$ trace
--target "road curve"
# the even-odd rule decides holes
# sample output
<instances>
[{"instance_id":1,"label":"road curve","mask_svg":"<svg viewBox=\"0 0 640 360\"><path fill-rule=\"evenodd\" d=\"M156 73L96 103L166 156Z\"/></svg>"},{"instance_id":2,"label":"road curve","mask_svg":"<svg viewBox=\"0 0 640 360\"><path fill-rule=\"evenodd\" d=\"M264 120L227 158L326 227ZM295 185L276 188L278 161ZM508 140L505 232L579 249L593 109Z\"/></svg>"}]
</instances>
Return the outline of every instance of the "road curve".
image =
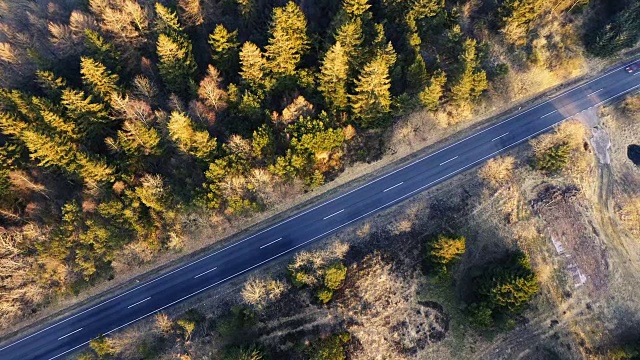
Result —
<instances>
[{"instance_id":1,"label":"road curve","mask_svg":"<svg viewBox=\"0 0 640 360\"><path fill-rule=\"evenodd\" d=\"M41 324L28 335L10 340L0 345L0 360L60 359L83 346L100 334L109 334L214 287L232 278L255 269L276 258L292 252L312 242L404 200L475 166L498 154L550 129L556 124L585 110L604 103L640 88L640 77L624 72L624 66L607 71L590 81L575 87L538 105L529 108L503 121L479 130L472 135L381 176L363 185L339 195L317 206L300 212L277 224L262 230L227 247L210 253L161 275L143 284L132 284L131 287L96 305L89 305L56 322Z\"/></svg>"}]
</instances>

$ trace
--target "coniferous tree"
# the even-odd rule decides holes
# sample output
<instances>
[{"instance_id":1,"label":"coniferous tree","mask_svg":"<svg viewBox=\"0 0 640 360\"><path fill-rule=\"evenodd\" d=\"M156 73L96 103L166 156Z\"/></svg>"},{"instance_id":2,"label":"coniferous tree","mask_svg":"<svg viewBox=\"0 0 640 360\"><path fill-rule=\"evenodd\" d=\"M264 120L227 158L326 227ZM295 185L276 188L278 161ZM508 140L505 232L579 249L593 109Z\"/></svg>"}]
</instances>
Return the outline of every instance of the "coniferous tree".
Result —
<instances>
[{"instance_id":1,"label":"coniferous tree","mask_svg":"<svg viewBox=\"0 0 640 360\"><path fill-rule=\"evenodd\" d=\"M103 64L93 59L85 57L81 57L80 71L84 85L94 94L104 100L109 100L112 94L118 91L118 87L117 83L119 79L118 75L114 74L111 74Z\"/></svg>"},{"instance_id":2,"label":"coniferous tree","mask_svg":"<svg viewBox=\"0 0 640 360\"><path fill-rule=\"evenodd\" d=\"M164 34L160 34L157 43L157 52L159 60L158 69L165 84L169 90L187 98L189 98L194 91L195 85L193 78L196 68L196 64L192 54L191 45L189 41L182 39L175 40Z\"/></svg>"},{"instance_id":3,"label":"coniferous tree","mask_svg":"<svg viewBox=\"0 0 640 360\"><path fill-rule=\"evenodd\" d=\"M239 69L238 65L240 60L238 56L239 52L239 44L237 38L237 30L230 32L221 24L217 24L212 34L209 35L209 43L211 47L213 65L221 71L225 76L225 78L229 80Z\"/></svg>"},{"instance_id":4,"label":"coniferous tree","mask_svg":"<svg viewBox=\"0 0 640 360\"><path fill-rule=\"evenodd\" d=\"M265 75L264 73L266 65L266 60L261 50L254 44L250 42L245 42L241 50L240 55L241 72L240 73L244 81L245 81L254 89L260 89L265 87Z\"/></svg>"},{"instance_id":5,"label":"coniferous tree","mask_svg":"<svg viewBox=\"0 0 640 360\"><path fill-rule=\"evenodd\" d=\"M337 29L335 37L336 41L340 43L348 57L349 69L350 77L353 77L359 69L364 54L363 47L364 38L361 18L355 19L347 22Z\"/></svg>"},{"instance_id":6,"label":"coniferous tree","mask_svg":"<svg viewBox=\"0 0 640 360\"><path fill-rule=\"evenodd\" d=\"M343 0L342 7L347 14L353 17L359 17L363 15L371 6L368 2L368 0Z\"/></svg>"},{"instance_id":7,"label":"coniferous tree","mask_svg":"<svg viewBox=\"0 0 640 360\"><path fill-rule=\"evenodd\" d=\"M266 54L268 61L268 66L273 73L279 75L293 75L302 55L307 51L309 41L307 35L307 21L304 14L298 5L290 1L283 7L278 7L273 10L269 42L266 48Z\"/></svg>"},{"instance_id":8,"label":"coniferous tree","mask_svg":"<svg viewBox=\"0 0 640 360\"><path fill-rule=\"evenodd\" d=\"M530 29L530 25L536 18L540 16L544 8L545 0L505 0L499 10L502 17L502 30L508 42L518 46L522 46L526 44L528 34Z\"/></svg>"},{"instance_id":9,"label":"coniferous tree","mask_svg":"<svg viewBox=\"0 0 640 360\"><path fill-rule=\"evenodd\" d=\"M106 125L112 120L104 104L100 102L96 102L91 95L87 96L84 92L67 88L62 91L61 102L66 112L66 116L76 123L80 132L85 140L89 141L94 140L104 134Z\"/></svg>"},{"instance_id":10,"label":"coniferous tree","mask_svg":"<svg viewBox=\"0 0 640 360\"><path fill-rule=\"evenodd\" d=\"M105 65L109 69L116 72L121 68L119 60L120 56L119 52L114 47L111 43L106 41L99 33L88 28L85 32L85 46L90 57Z\"/></svg>"},{"instance_id":11,"label":"coniferous tree","mask_svg":"<svg viewBox=\"0 0 640 360\"><path fill-rule=\"evenodd\" d=\"M190 98L195 90L194 76L197 66L193 57L192 46L185 33L180 25L176 13L156 2L156 12L158 16L155 24L156 30L159 34L156 46L156 50L159 60L158 69L165 84L169 90L185 98Z\"/></svg>"},{"instance_id":12,"label":"coniferous tree","mask_svg":"<svg viewBox=\"0 0 640 360\"><path fill-rule=\"evenodd\" d=\"M171 140L183 151L199 159L206 160L211 156L216 147L216 139L210 137L206 130L198 130L196 125L186 114L175 111L171 115L168 125L169 133Z\"/></svg>"},{"instance_id":13,"label":"coniferous tree","mask_svg":"<svg viewBox=\"0 0 640 360\"><path fill-rule=\"evenodd\" d=\"M322 93L329 107L335 110L345 110L348 104L347 91L347 86L349 71L348 56L340 42L336 42L327 52L324 58L320 69L319 82L318 88Z\"/></svg>"},{"instance_id":14,"label":"coniferous tree","mask_svg":"<svg viewBox=\"0 0 640 360\"><path fill-rule=\"evenodd\" d=\"M374 125L377 120L389 113L390 109L391 101L389 69L392 64L389 63L389 54L379 53L374 59L364 66L363 70L356 81L355 94L351 96L351 105L354 113L360 121L361 125L366 127Z\"/></svg>"},{"instance_id":15,"label":"coniferous tree","mask_svg":"<svg viewBox=\"0 0 640 360\"><path fill-rule=\"evenodd\" d=\"M428 109L433 111L437 110L439 104L442 97L444 93L444 87L446 83L447 79L446 74L441 70L437 70L431 77L429 85L426 86L424 90L420 92L419 97L422 104Z\"/></svg>"},{"instance_id":16,"label":"coniferous tree","mask_svg":"<svg viewBox=\"0 0 640 360\"><path fill-rule=\"evenodd\" d=\"M473 39L466 39L463 45L462 53L459 58L462 68L462 73L455 84L451 89L453 99L459 103L466 103L480 96L484 90L488 89L488 82L486 76L486 72L480 68L476 50L476 41Z\"/></svg>"}]
</instances>

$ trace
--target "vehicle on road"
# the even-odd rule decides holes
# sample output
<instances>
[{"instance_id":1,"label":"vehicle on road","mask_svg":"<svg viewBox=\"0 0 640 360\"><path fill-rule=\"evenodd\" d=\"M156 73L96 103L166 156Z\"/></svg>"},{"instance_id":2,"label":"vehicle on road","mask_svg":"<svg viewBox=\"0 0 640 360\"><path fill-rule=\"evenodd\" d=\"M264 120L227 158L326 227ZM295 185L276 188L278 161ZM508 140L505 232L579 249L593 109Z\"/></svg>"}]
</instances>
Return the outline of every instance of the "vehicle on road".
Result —
<instances>
[{"instance_id":1,"label":"vehicle on road","mask_svg":"<svg viewBox=\"0 0 640 360\"><path fill-rule=\"evenodd\" d=\"M640 61L628 65L625 69L625 71L630 74L634 74L634 75L640 72Z\"/></svg>"}]
</instances>

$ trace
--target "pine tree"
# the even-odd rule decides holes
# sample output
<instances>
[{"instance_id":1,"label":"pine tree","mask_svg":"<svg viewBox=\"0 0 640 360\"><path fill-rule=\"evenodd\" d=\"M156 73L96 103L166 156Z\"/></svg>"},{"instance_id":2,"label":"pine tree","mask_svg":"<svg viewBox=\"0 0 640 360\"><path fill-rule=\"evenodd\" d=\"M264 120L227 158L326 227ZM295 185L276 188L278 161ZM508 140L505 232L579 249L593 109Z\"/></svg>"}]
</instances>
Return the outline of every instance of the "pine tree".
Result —
<instances>
[{"instance_id":1,"label":"pine tree","mask_svg":"<svg viewBox=\"0 0 640 360\"><path fill-rule=\"evenodd\" d=\"M237 38L237 30L230 32L221 24L217 24L212 34L209 35L209 43L211 47L213 64L218 69L224 74L226 79L230 79L238 71L239 57L239 44Z\"/></svg>"},{"instance_id":2,"label":"pine tree","mask_svg":"<svg viewBox=\"0 0 640 360\"><path fill-rule=\"evenodd\" d=\"M47 168L56 167L66 171L72 174L78 172L78 165L75 159L77 149L67 140L61 137L52 137L31 129L26 129L21 132L20 136L21 140L25 143L29 151L30 158L38 161L38 165Z\"/></svg>"},{"instance_id":3,"label":"pine tree","mask_svg":"<svg viewBox=\"0 0 640 360\"><path fill-rule=\"evenodd\" d=\"M274 74L283 75L294 75L295 69L301 58L308 48L309 41L307 35L307 21L299 6L290 0L284 7L278 7L273 10L269 41L266 47L266 56L269 61L268 66Z\"/></svg>"},{"instance_id":4,"label":"pine tree","mask_svg":"<svg viewBox=\"0 0 640 360\"><path fill-rule=\"evenodd\" d=\"M63 78L55 76L52 72L48 71L44 71L38 70L36 73L37 80L36 80L38 84L52 101L60 100L59 99L62 93L62 90L66 88L66 82Z\"/></svg>"},{"instance_id":5,"label":"pine tree","mask_svg":"<svg viewBox=\"0 0 640 360\"><path fill-rule=\"evenodd\" d=\"M340 42L336 42L327 52L324 58L320 69L319 82L318 88L322 93L329 107L337 111L346 109L348 104L347 91L347 86L349 70L348 57Z\"/></svg>"},{"instance_id":6,"label":"pine tree","mask_svg":"<svg viewBox=\"0 0 640 360\"><path fill-rule=\"evenodd\" d=\"M252 141L252 156L260 160L269 161L271 160L275 151L275 141L272 129L266 124L263 124L259 129L253 132Z\"/></svg>"},{"instance_id":7,"label":"pine tree","mask_svg":"<svg viewBox=\"0 0 640 360\"><path fill-rule=\"evenodd\" d=\"M415 52L415 56L414 60L407 70L407 93L414 94L418 92L423 89L427 81L427 72L426 65L422 56L420 53L418 48Z\"/></svg>"},{"instance_id":8,"label":"pine tree","mask_svg":"<svg viewBox=\"0 0 640 360\"><path fill-rule=\"evenodd\" d=\"M42 120L54 131L68 138L73 141L77 141L81 138L81 134L76 123L66 118L62 115L47 101L40 98L34 97L32 100L33 104L37 107Z\"/></svg>"},{"instance_id":9,"label":"pine tree","mask_svg":"<svg viewBox=\"0 0 640 360\"><path fill-rule=\"evenodd\" d=\"M375 121L379 119L390 111L391 100L389 70L390 65L386 56L382 54L378 54L372 61L365 65L363 70L356 81L356 94L351 96L351 105L354 113L360 121L361 125L366 127L374 125Z\"/></svg>"},{"instance_id":10,"label":"pine tree","mask_svg":"<svg viewBox=\"0 0 640 360\"><path fill-rule=\"evenodd\" d=\"M175 39L175 38L183 36L183 32L184 30L179 21L176 13L158 2L156 2L155 5L156 17L155 24L155 31L159 34L165 34Z\"/></svg>"},{"instance_id":11,"label":"pine tree","mask_svg":"<svg viewBox=\"0 0 640 360\"><path fill-rule=\"evenodd\" d=\"M85 32L85 46L90 57L105 65L109 69L113 71L118 72L121 67L119 61L120 55L113 45L105 40L99 33L88 28Z\"/></svg>"},{"instance_id":12,"label":"pine tree","mask_svg":"<svg viewBox=\"0 0 640 360\"><path fill-rule=\"evenodd\" d=\"M518 46L522 46L526 44L528 34L530 30L530 25L536 18L540 16L545 7L545 0L505 0L499 10L502 18L502 30L508 42Z\"/></svg>"},{"instance_id":13,"label":"pine tree","mask_svg":"<svg viewBox=\"0 0 640 360\"><path fill-rule=\"evenodd\" d=\"M266 61L260 49L254 44L248 41L243 44L240 54L241 71L240 73L243 79L254 89L260 89L265 86L264 72L266 65Z\"/></svg>"},{"instance_id":14,"label":"pine tree","mask_svg":"<svg viewBox=\"0 0 640 360\"><path fill-rule=\"evenodd\" d=\"M112 94L118 92L118 87L117 83L119 79L118 75L110 73L103 64L93 59L85 57L81 57L80 71L82 76L82 80L85 86L94 94L104 100L109 100Z\"/></svg>"},{"instance_id":15,"label":"pine tree","mask_svg":"<svg viewBox=\"0 0 640 360\"><path fill-rule=\"evenodd\" d=\"M462 53L459 58L463 69L462 73L458 79L457 83L451 89L453 99L459 103L466 103L480 96L484 90L488 89L488 82L486 76L486 72L480 68L476 50L476 41L473 39L466 39L463 45Z\"/></svg>"},{"instance_id":16,"label":"pine tree","mask_svg":"<svg viewBox=\"0 0 640 360\"><path fill-rule=\"evenodd\" d=\"M344 49L345 54L347 54L351 75L358 70L364 53L362 46L364 39L361 18L356 18L358 19L351 20L339 27L336 33L335 38L337 43L339 42Z\"/></svg>"},{"instance_id":17,"label":"pine tree","mask_svg":"<svg viewBox=\"0 0 640 360\"><path fill-rule=\"evenodd\" d=\"M368 0L343 0L342 7L346 13L353 17L359 17L363 15L371 6L368 2Z\"/></svg>"},{"instance_id":18,"label":"pine tree","mask_svg":"<svg viewBox=\"0 0 640 360\"><path fill-rule=\"evenodd\" d=\"M62 91L61 103L65 107L67 117L77 124L79 130L83 137L88 140L101 136L105 131L105 126L112 120L109 116L104 104L100 102L95 102L92 96L87 96L83 91L79 91L68 88Z\"/></svg>"},{"instance_id":19,"label":"pine tree","mask_svg":"<svg viewBox=\"0 0 640 360\"><path fill-rule=\"evenodd\" d=\"M92 157L82 152L78 152L76 155L76 161L79 165L77 172L81 178L85 180L86 183L93 185L105 182L112 181L115 169L107 164L103 159Z\"/></svg>"},{"instance_id":20,"label":"pine tree","mask_svg":"<svg viewBox=\"0 0 640 360\"><path fill-rule=\"evenodd\" d=\"M136 157L141 156L159 155L161 151L159 146L161 137L157 130L141 121L131 120L127 120L123 123L122 130L118 131L117 136L119 145L128 155Z\"/></svg>"},{"instance_id":21,"label":"pine tree","mask_svg":"<svg viewBox=\"0 0 640 360\"><path fill-rule=\"evenodd\" d=\"M445 272L447 267L448 266L459 258L466 252L466 241L465 237L453 238L447 237L440 235L437 240L430 244L429 245L429 251L428 256L430 261L434 264L442 267Z\"/></svg>"},{"instance_id":22,"label":"pine tree","mask_svg":"<svg viewBox=\"0 0 640 360\"><path fill-rule=\"evenodd\" d=\"M444 93L444 87L446 83L447 79L446 74L441 70L437 70L432 76L429 84L419 95L420 100L423 105L428 109L432 111L437 110L439 104L442 97Z\"/></svg>"},{"instance_id":23,"label":"pine tree","mask_svg":"<svg viewBox=\"0 0 640 360\"><path fill-rule=\"evenodd\" d=\"M209 159L216 147L216 139L210 137L206 130L198 130L196 125L186 114L175 111L171 114L168 127L171 140L183 151L200 159L204 160Z\"/></svg>"},{"instance_id":24,"label":"pine tree","mask_svg":"<svg viewBox=\"0 0 640 360\"><path fill-rule=\"evenodd\" d=\"M181 38L177 39L173 39L165 34L160 34L157 43L157 52L159 60L158 67L161 76L168 89L173 92L186 98L190 98L195 89L195 84L193 79L196 69L196 64L193 57L191 44L188 40Z\"/></svg>"}]
</instances>

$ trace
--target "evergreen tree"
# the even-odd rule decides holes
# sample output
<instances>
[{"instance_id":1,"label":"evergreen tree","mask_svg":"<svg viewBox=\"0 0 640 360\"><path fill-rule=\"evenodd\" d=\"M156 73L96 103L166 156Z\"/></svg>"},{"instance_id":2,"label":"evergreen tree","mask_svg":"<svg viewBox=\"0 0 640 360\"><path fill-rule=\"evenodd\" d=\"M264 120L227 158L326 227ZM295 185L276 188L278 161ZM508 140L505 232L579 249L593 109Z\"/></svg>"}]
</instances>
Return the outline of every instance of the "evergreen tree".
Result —
<instances>
[{"instance_id":1,"label":"evergreen tree","mask_svg":"<svg viewBox=\"0 0 640 360\"><path fill-rule=\"evenodd\" d=\"M530 24L538 17L539 17L544 9L545 0L505 0L499 10L500 15L501 13L502 30L508 42L518 46L522 46L526 44L528 34L530 30Z\"/></svg>"},{"instance_id":2,"label":"evergreen tree","mask_svg":"<svg viewBox=\"0 0 640 360\"><path fill-rule=\"evenodd\" d=\"M38 84L47 95L50 100L55 101L59 100L63 90L67 87L66 81L60 77L56 77L52 72L48 71L42 71L40 70L36 72L37 81Z\"/></svg>"},{"instance_id":3,"label":"evergreen tree","mask_svg":"<svg viewBox=\"0 0 640 360\"><path fill-rule=\"evenodd\" d=\"M130 156L134 157L154 155L159 155L161 151L159 146L161 139L161 137L157 130L141 121L131 120L126 120L123 124L122 129L117 132L118 143L122 150Z\"/></svg>"},{"instance_id":4,"label":"evergreen tree","mask_svg":"<svg viewBox=\"0 0 640 360\"><path fill-rule=\"evenodd\" d=\"M265 85L264 73L266 65L266 61L260 49L254 44L248 41L244 43L240 53L241 75L244 81L245 81L254 89L262 89Z\"/></svg>"},{"instance_id":5,"label":"evergreen tree","mask_svg":"<svg viewBox=\"0 0 640 360\"><path fill-rule=\"evenodd\" d=\"M466 237L452 238L441 235L435 241L429 244L428 249L429 247L428 257L429 261L435 265L441 267L442 270L446 272L448 266L452 263L460 258L466 252Z\"/></svg>"},{"instance_id":6,"label":"evergreen tree","mask_svg":"<svg viewBox=\"0 0 640 360\"><path fill-rule=\"evenodd\" d=\"M216 139L210 137L206 130L198 130L196 125L186 114L175 111L171 114L168 125L169 133L171 139L181 150L202 160L207 160L216 148Z\"/></svg>"},{"instance_id":7,"label":"evergreen tree","mask_svg":"<svg viewBox=\"0 0 640 360\"><path fill-rule=\"evenodd\" d=\"M432 111L437 110L439 104L442 97L444 93L444 87L446 83L447 79L446 74L441 70L437 70L431 77L429 85L419 94L419 98L422 104L428 109Z\"/></svg>"},{"instance_id":8,"label":"evergreen tree","mask_svg":"<svg viewBox=\"0 0 640 360\"><path fill-rule=\"evenodd\" d=\"M117 83L119 79L118 75L114 74L111 74L103 64L93 59L85 57L81 57L80 71L84 85L94 94L104 100L109 100L112 94L118 91Z\"/></svg>"},{"instance_id":9,"label":"evergreen tree","mask_svg":"<svg viewBox=\"0 0 640 360\"><path fill-rule=\"evenodd\" d=\"M118 72L121 67L119 61L120 55L118 51L114 48L112 44L104 40L104 38L97 32L90 29L86 29L84 38L85 42L85 46L90 57L105 65L109 69L113 71Z\"/></svg>"},{"instance_id":10,"label":"evergreen tree","mask_svg":"<svg viewBox=\"0 0 640 360\"><path fill-rule=\"evenodd\" d=\"M230 32L221 24L217 24L212 34L209 35L209 43L211 47L213 64L217 68L224 74L226 79L232 79L232 76L238 71L239 57L239 44L237 38L237 30Z\"/></svg>"},{"instance_id":11,"label":"evergreen tree","mask_svg":"<svg viewBox=\"0 0 640 360\"><path fill-rule=\"evenodd\" d=\"M156 17L155 24L155 31L159 34L164 34L169 36L174 39L180 37L184 36L183 33L184 29L180 24L176 13L158 2L156 2L155 5Z\"/></svg>"},{"instance_id":12,"label":"evergreen tree","mask_svg":"<svg viewBox=\"0 0 640 360\"><path fill-rule=\"evenodd\" d=\"M368 2L368 0L343 0L342 7L346 13L352 17L359 17L363 15L371 6Z\"/></svg>"},{"instance_id":13,"label":"evergreen tree","mask_svg":"<svg viewBox=\"0 0 640 360\"><path fill-rule=\"evenodd\" d=\"M159 60L158 69L163 80L168 89L173 92L186 98L190 98L195 89L195 83L193 79L196 69L196 64L193 58L191 43L187 40L182 38L173 39L165 34L160 34L157 43L157 52Z\"/></svg>"},{"instance_id":14,"label":"evergreen tree","mask_svg":"<svg viewBox=\"0 0 640 360\"><path fill-rule=\"evenodd\" d=\"M92 96L87 96L83 91L79 91L68 88L62 91L61 102L65 109L67 117L76 123L84 139L89 143L102 135L105 131L105 126L112 120L110 117L104 104L100 102L95 102Z\"/></svg>"},{"instance_id":15,"label":"evergreen tree","mask_svg":"<svg viewBox=\"0 0 640 360\"><path fill-rule=\"evenodd\" d=\"M284 7L278 7L273 10L269 41L266 47L266 54L268 61L268 66L273 73L279 75L294 75L295 69L301 58L308 48L309 41L307 35L307 21L299 6L290 0Z\"/></svg>"},{"instance_id":16,"label":"evergreen tree","mask_svg":"<svg viewBox=\"0 0 640 360\"><path fill-rule=\"evenodd\" d=\"M327 52L322 62L320 70L318 89L322 92L325 100L330 108L338 111L346 109L348 104L347 91L348 74L349 72L348 57L340 42L336 42Z\"/></svg>"},{"instance_id":17,"label":"evergreen tree","mask_svg":"<svg viewBox=\"0 0 640 360\"><path fill-rule=\"evenodd\" d=\"M47 101L43 99L34 97L32 100L33 104L37 107L42 120L50 127L51 131L57 132L73 141L77 141L81 138L81 134L75 122L71 121L64 117Z\"/></svg>"},{"instance_id":18,"label":"evergreen tree","mask_svg":"<svg viewBox=\"0 0 640 360\"><path fill-rule=\"evenodd\" d=\"M480 96L484 90L488 89L488 82L486 76L486 72L480 68L476 50L476 41L473 39L467 39L463 44L463 48L462 53L459 58L463 70L457 82L451 89L453 99L459 103L466 103Z\"/></svg>"},{"instance_id":19,"label":"evergreen tree","mask_svg":"<svg viewBox=\"0 0 640 360\"><path fill-rule=\"evenodd\" d=\"M273 133L271 129L267 124L263 124L259 129L253 132L252 143L252 155L259 160L268 161L272 158L275 151L275 141Z\"/></svg>"},{"instance_id":20,"label":"evergreen tree","mask_svg":"<svg viewBox=\"0 0 640 360\"><path fill-rule=\"evenodd\" d=\"M427 74L426 65L422 56L420 53L418 48L415 52L415 56L414 60L408 68L406 77L407 79L407 90L410 94L414 94L418 92L423 89L427 81Z\"/></svg>"},{"instance_id":21,"label":"evergreen tree","mask_svg":"<svg viewBox=\"0 0 640 360\"><path fill-rule=\"evenodd\" d=\"M350 74L352 74L358 70L364 53L362 47L364 39L363 32L362 21L359 17L358 19L351 20L339 27L336 33L335 38L337 43L339 42L344 49L345 54L347 54L350 68Z\"/></svg>"},{"instance_id":22,"label":"evergreen tree","mask_svg":"<svg viewBox=\"0 0 640 360\"><path fill-rule=\"evenodd\" d=\"M375 125L377 120L389 113L390 109L391 101L389 70L390 65L383 54L379 54L370 62L366 65L356 81L356 94L351 96L351 105L354 113L359 120L361 125L366 127Z\"/></svg>"}]
</instances>

